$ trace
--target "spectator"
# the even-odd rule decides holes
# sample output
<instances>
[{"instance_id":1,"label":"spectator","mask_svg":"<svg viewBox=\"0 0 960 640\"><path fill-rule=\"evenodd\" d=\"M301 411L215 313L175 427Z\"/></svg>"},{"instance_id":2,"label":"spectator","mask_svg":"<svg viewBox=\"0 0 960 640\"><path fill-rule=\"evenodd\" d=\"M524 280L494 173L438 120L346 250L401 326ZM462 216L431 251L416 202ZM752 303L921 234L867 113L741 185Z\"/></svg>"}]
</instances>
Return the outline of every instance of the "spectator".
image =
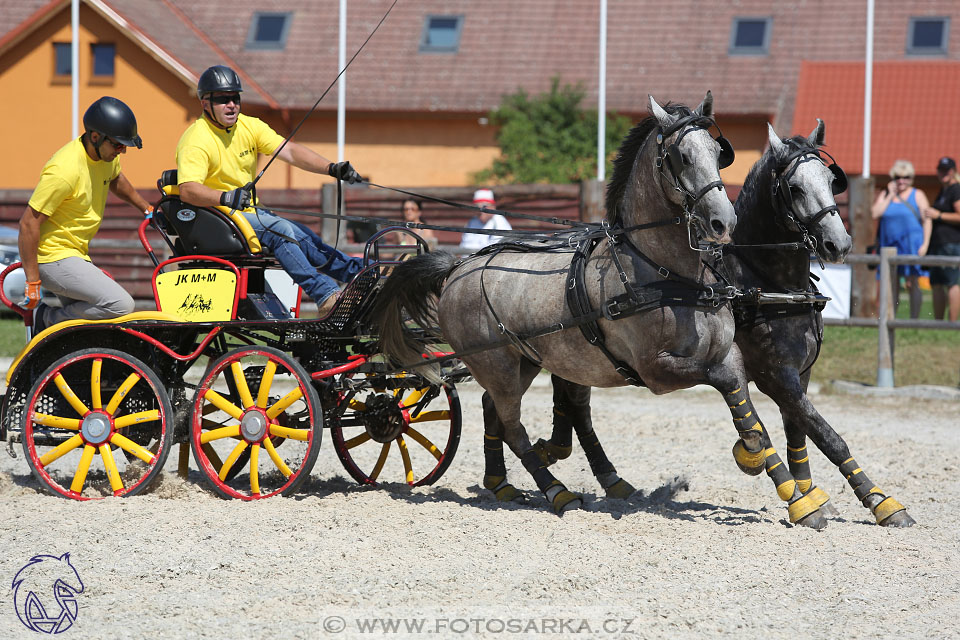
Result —
<instances>
[{"instance_id":1,"label":"spectator","mask_svg":"<svg viewBox=\"0 0 960 640\"><path fill-rule=\"evenodd\" d=\"M89 244L102 223L108 190L144 214L151 211L149 204L133 187L121 171L120 156L129 147L142 148L134 114L126 104L116 98L105 96L94 102L83 115L84 134L61 148L48 160L20 221L19 248L26 279L26 308L34 310L32 330L34 336L57 322L79 318L93 320L114 318L134 312L134 302L129 293L92 263L88 254ZM61 308L49 307L40 301L40 283L63 303Z\"/></svg>"},{"instance_id":2,"label":"spectator","mask_svg":"<svg viewBox=\"0 0 960 640\"><path fill-rule=\"evenodd\" d=\"M420 201L412 198L408 198L402 201L402 213L403 221L421 224L426 224L422 217L422 205ZM432 249L436 248L437 243L437 239L435 231L431 229L413 229L428 245ZM406 235L401 241L402 244L413 244L413 239Z\"/></svg>"},{"instance_id":3,"label":"spectator","mask_svg":"<svg viewBox=\"0 0 960 640\"><path fill-rule=\"evenodd\" d=\"M937 175L942 185L941 189L932 206L924 210L925 215L933 221L930 245L927 255L960 256L960 186L958 182L956 161L952 158L944 157L939 160L937 167ZM933 291L933 302L934 314L937 319L943 319L945 312L949 306L949 320L954 323L960 316L960 270L956 267L932 267L930 271L930 279Z\"/></svg>"},{"instance_id":4,"label":"spectator","mask_svg":"<svg viewBox=\"0 0 960 640\"><path fill-rule=\"evenodd\" d=\"M489 189L480 189L475 191L473 201L475 205L481 207L480 213L468 222L467 228L490 230L509 230L513 228L503 216L484 210L488 208L496 209L496 205L493 191ZM464 232L460 246L472 251L476 251L496 242L500 241L501 237L495 235L477 234Z\"/></svg>"},{"instance_id":5,"label":"spectator","mask_svg":"<svg viewBox=\"0 0 960 640\"><path fill-rule=\"evenodd\" d=\"M878 244L882 247L895 247L898 254L923 256L927 252L931 234L932 221L921 213L930 206L925 194L912 186L915 174L913 164L905 160L897 160L890 171L891 180L877 197L872 207L872 217L878 220ZM898 265L896 278L892 280L895 310L899 305L900 279L904 278L909 293L911 318L918 319L922 303L922 296L917 279L927 273L916 264Z\"/></svg>"}]
</instances>

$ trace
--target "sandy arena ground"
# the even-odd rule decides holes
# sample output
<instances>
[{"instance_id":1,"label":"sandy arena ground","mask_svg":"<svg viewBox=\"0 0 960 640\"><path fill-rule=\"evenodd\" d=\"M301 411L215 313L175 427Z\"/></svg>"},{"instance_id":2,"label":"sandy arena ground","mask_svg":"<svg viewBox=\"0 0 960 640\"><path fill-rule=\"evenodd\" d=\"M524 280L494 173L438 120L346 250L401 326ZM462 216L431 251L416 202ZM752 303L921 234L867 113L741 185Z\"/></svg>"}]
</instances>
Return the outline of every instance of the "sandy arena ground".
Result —
<instances>
[{"instance_id":1,"label":"sandy arena ground","mask_svg":"<svg viewBox=\"0 0 960 640\"><path fill-rule=\"evenodd\" d=\"M949 506L960 497L960 402L950 398L869 397L842 393L817 393L813 402L840 432L871 479L906 505L919 525L910 529L881 529L824 456L812 452L813 475L841 512L822 533L791 525L769 479L741 474L729 453L736 435L719 393L695 390L659 397L630 388L594 392L594 426L621 474L640 490L628 502L605 498L579 451L554 469L572 490L584 492L584 509L555 517L517 460L507 459L511 480L531 496L526 504L501 505L482 487L482 429L477 385L463 385L464 436L455 463L435 486L411 489L399 483L376 489L358 487L342 469L326 437L312 479L297 496L250 503L217 499L195 470L185 482L177 477L172 454L159 486L147 495L82 504L43 493L24 460L0 453L0 577L5 583L0 611L0 638L37 637L16 619L10 583L33 554L70 554L84 585L76 623L62 638L195 638L520 637L675 638L731 637L742 638L960 638L960 515ZM550 388L541 379L527 395L523 416L533 437L549 434ZM780 451L785 450L778 412L767 398L756 395L757 406ZM397 632L387 632L381 624L398 624Z\"/></svg>"}]
</instances>

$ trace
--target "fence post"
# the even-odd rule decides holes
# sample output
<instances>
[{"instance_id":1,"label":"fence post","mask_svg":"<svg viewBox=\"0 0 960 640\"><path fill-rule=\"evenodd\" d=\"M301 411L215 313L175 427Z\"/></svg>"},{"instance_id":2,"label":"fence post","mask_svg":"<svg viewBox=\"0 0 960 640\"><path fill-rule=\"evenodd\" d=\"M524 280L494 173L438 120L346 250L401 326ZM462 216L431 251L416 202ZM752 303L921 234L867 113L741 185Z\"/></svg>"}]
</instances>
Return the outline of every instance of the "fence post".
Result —
<instances>
[{"instance_id":1,"label":"fence post","mask_svg":"<svg viewBox=\"0 0 960 640\"><path fill-rule=\"evenodd\" d=\"M871 213L871 207L874 197L874 178L855 177L850 179L850 187L848 193L848 222L853 242L853 253L866 253L866 247L875 240L874 225ZM860 264L852 269L851 296L851 316L864 318L874 316L877 306L875 274Z\"/></svg>"},{"instance_id":2,"label":"fence post","mask_svg":"<svg viewBox=\"0 0 960 640\"><path fill-rule=\"evenodd\" d=\"M880 251L879 280L878 327L878 354L877 387L894 387L894 367L893 350L894 334L888 323L893 317L894 304L892 298L892 277L898 277L895 269L892 275L889 258L897 256L897 247L882 247Z\"/></svg>"},{"instance_id":3,"label":"fence post","mask_svg":"<svg viewBox=\"0 0 960 640\"><path fill-rule=\"evenodd\" d=\"M580 184L580 220L587 222L596 222L602 220L604 213L604 192L605 183L598 180L583 180Z\"/></svg>"}]
</instances>

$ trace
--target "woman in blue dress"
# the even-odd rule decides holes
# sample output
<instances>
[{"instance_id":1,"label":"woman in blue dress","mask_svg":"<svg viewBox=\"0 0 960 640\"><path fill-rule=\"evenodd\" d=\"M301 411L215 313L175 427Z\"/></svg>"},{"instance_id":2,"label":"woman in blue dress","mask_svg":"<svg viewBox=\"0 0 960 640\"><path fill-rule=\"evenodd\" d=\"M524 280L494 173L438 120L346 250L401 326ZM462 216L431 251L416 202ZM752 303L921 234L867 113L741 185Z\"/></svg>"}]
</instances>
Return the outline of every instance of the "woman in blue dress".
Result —
<instances>
[{"instance_id":1,"label":"woman in blue dress","mask_svg":"<svg viewBox=\"0 0 960 640\"><path fill-rule=\"evenodd\" d=\"M872 207L872 217L878 220L878 243L880 247L896 246L898 254L925 256L931 236L932 221L921 214L930 205L925 194L912 186L915 172L911 162L897 159L890 171L891 180L883 191L877 197ZM895 309L899 302L900 280L904 278L910 297L910 318L918 318L923 298L918 283L918 278L927 274L917 264L898 265L898 277L892 281Z\"/></svg>"}]
</instances>

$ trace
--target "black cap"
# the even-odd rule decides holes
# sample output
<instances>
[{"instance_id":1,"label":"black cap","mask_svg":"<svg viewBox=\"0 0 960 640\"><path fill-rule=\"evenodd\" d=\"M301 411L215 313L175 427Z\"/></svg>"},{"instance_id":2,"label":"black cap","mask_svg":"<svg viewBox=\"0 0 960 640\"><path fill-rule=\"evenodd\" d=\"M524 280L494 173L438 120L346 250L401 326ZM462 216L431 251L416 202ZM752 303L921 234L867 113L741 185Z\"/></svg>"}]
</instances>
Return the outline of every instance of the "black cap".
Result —
<instances>
[{"instance_id":1,"label":"black cap","mask_svg":"<svg viewBox=\"0 0 960 640\"><path fill-rule=\"evenodd\" d=\"M945 173L952 169L956 170L956 163L954 159L949 157L942 157L938 162L937 167L937 171L940 172Z\"/></svg>"},{"instance_id":2,"label":"black cap","mask_svg":"<svg viewBox=\"0 0 960 640\"><path fill-rule=\"evenodd\" d=\"M203 99L204 95L214 92L243 92L240 79L237 73L229 67L222 65L215 65L205 70L200 76L198 81L197 94L198 98Z\"/></svg>"},{"instance_id":3,"label":"black cap","mask_svg":"<svg viewBox=\"0 0 960 640\"><path fill-rule=\"evenodd\" d=\"M113 97L105 96L92 103L83 116L83 124L86 131L95 131L110 138L118 143L131 147L142 148L142 141L137 132L137 122L131 109L123 102Z\"/></svg>"}]
</instances>

